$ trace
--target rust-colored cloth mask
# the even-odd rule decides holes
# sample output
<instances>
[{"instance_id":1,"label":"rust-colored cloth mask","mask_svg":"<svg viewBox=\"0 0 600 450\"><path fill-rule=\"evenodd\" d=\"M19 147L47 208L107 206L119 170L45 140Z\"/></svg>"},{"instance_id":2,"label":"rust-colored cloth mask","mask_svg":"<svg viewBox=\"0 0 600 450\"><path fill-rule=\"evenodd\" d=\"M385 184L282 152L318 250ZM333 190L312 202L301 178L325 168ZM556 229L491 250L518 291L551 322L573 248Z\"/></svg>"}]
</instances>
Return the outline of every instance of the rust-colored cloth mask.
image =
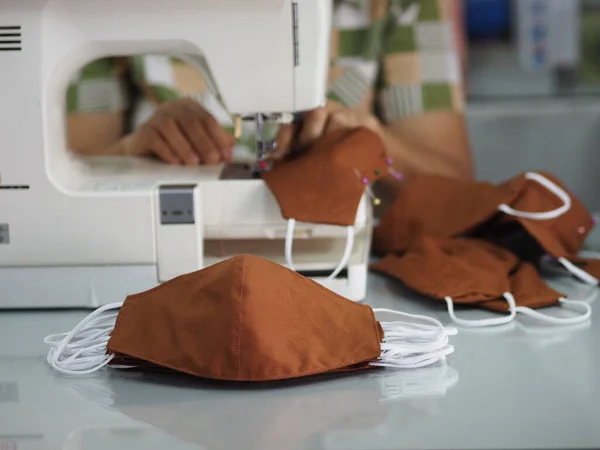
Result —
<instances>
[{"instance_id":1,"label":"rust-colored cloth mask","mask_svg":"<svg viewBox=\"0 0 600 450\"><path fill-rule=\"evenodd\" d=\"M576 324L588 320L591 315L591 306L584 300L569 300L564 295L547 285L538 272L535 266L527 262L522 262L516 270L510 276L510 290L516 301L515 313L522 313L542 322L558 325L565 325ZM536 311L538 309L558 305L566 309L571 309L582 313L572 317L557 317ZM481 306L491 310L496 310L500 312L509 312L509 306L506 302L495 300L481 302Z\"/></svg>"},{"instance_id":2,"label":"rust-colored cloth mask","mask_svg":"<svg viewBox=\"0 0 600 450\"><path fill-rule=\"evenodd\" d=\"M373 132L365 128L344 130L326 135L306 149L275 164L273 168L262 175L263 179L273 194L280 207L283 218L288 220L285 247L286 265L293 270L292 245L296 223L300 222L344 226L347 234L346 246L340 262L329 278L333 279L345 268L351 255L354 239L354 226L360 203L366 191L370 193L369 184L387 175L390 168L390 161L386 158L384 146L380 138Z\"/></svg>"},{"instance_id":3,"label":"rust-colored cloth mask","mask_svg":"<svg viewBox=\"0 0 600 450\"><path fill-rule=\"evenodd\" d=\"M579 199L564 186L556 177L546 173L528 173L526 186L516 198L511 202L510 206L505 205L500 209L507 215L504 221L505 225L501 224L495 234L503 234L502 230L511 227L511 223L517 222L525 235L522 239L516 238L513 246L522 259L537 262L544 253L555 259L577 278L594 285L598 285L598 279L572 262L585 266L588 261L577 256L594 224L594 219ZM532 238L539 247L539 251L527 244L527 238ZM493 230L489 237L483 232L482 237L494 238ZM514 184L515 180L510 180L505 185Z\"/></svg>"},{"instance_id":4,"label":"rust-colored cloth mask","mask_svg":"<svg viewBox=\"0 0 600 450\"><path fill-rule=\"evenodd\" d=\"M77 325L70 333L50 336L44 341L51 346L47 359L51 366L64 373L88 373L108 364L116 366L156 366L204 378L237 381L267 381L295 378L332 372L364 369L376 366L405 368L433 364L454 350L448 343L448 333L438 320L422 316L416 318L427 322L416 329L410 321L377 322L374 312L383 312L344 298L309 279L273 262L251 255L241 255L198 271L174 279L146 292L128 297L125 301L101 307ZM396 311L395 315L415 317Z\"/></svg>"},{"instance_id":5,"label":"rust-colored cloth mask","mask_svg":"<svg viewBox=\"0 0 600 450\"><path fill-rule=\"evenodd\" d=\"M538 263L545 253L554 257L576 277L597 286L599 280L585 271L588 266L592 271L596 266L593 261L578 258L577 255L594 223L593 219L582 203L553 176L547 173L527 172L497 186L487 183L468 182L437 176L423 176L415 178L407 185L381 221L374 234L374 248L382 254L405 251L411 241L419 234L439 238L469 236L487 240L510 249L522 260Z\"/></svg>"},{"instance_id":6,"label":"rust-colored cloth mask","mask_svg":"<svg viewBox=\"0 0 600 450\"><path fill-rule=\"evenodd\" d=\"M498 186L484 182L471 182L435 175L420 175L407 182L374 231L374 249L381 254L404 252L418 234L436 238L445 238L466 235L497 214L501 205L508 205L517 197L522 187L515 183Z\"/></svg>"},{"instance_id":7,"label":"rust-colored cloth mask","mask_svg":"<svg viewBox=\"0 0 600 450\"><path fill-rule=\"evenodd\" d=\"M583 310L583 314L577 317L562 319L550 317L547 322L568 324L588 320L590 312L589 305L583 302L566 300L545 285L533 267L529 265L520 265L517 257L508 250L478 239L461 238L436 239L428 237L421 237L401 256L389 254L371 267L376 271L400 280L408 287L420 293L446 302L451 319L460 326L491 326L510 323L519 311L540 319L546 316L531 309L555 304L559 301L565 305L572 305L575 309ZM470 320L458 318L454 311L454 304L470 305L495 311L506 311L510 314L504 317Z\"/></svg>"}]
</instances>

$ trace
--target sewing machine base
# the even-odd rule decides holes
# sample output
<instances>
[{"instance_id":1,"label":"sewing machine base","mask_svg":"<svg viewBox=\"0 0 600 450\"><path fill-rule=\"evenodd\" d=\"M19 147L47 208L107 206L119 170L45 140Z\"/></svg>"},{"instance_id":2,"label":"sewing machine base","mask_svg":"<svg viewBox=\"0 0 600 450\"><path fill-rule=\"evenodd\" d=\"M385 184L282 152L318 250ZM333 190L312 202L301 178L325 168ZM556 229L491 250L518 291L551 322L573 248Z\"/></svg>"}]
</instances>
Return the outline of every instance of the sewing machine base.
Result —
<instances>
[{"instance_id":1,"label":"sewing machine base","mask_svg":"<svg viewBox=\"0 0 600 450\"><path fill-rule=\"evenodd\" d=\"M108 303L123 301L127 296L153 288L157 285L157 270L155 265L115 266L47 267L20 267L0 268L0 282L3 309L46 308L50 305L54 308L95 308ZM313 279L339 294L354 301L362 301L366 293L367 265L349 266L346 277L326 281L324 276Z\"/></svg>"}]
</instances>

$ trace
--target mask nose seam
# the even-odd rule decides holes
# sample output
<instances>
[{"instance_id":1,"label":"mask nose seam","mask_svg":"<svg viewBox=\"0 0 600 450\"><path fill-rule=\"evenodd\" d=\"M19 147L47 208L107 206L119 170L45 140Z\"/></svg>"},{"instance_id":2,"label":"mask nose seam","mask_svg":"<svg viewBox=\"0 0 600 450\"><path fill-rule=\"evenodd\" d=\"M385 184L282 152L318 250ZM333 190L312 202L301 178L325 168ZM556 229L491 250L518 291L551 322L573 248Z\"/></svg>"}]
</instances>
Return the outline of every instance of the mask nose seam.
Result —
<instances>
[{"instance_id":1,"label":"mask nose seam","mask_svg":"<svg viewBox=\"0 0 600 450\"><path fill-rule=\"evenodd\" d=\"M236 330L235 341L237 356L236 360L237 370L237 378L241 379L242 360L241 355L241 332L242 310L242 306L244 290L244 276L246 264L246 257L242 261L242 265L238 282L238 291L239 297L238 299L236 315L237 315L236 326Z\"/></svg>"}]
</instances>

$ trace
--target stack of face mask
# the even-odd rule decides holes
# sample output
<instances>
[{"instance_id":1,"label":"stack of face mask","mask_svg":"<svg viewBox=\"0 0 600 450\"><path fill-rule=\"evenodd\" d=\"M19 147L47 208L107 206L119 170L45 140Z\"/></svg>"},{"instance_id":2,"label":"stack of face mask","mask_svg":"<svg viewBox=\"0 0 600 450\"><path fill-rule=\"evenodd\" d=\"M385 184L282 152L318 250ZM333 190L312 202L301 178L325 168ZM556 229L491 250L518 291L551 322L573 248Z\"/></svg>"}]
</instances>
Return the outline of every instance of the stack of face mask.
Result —
<instances>
[{"instance_id":1,"label":"stack of face mask","mask_svg":"<svg viewBox=\"0 0 600 450\"><path fill-rule=\"evenodd\" d=\"M451 317L456 323L467 326L488 326L510 322L520 313L554 324L572 324L590 319L591 311L589 303L570 299L546 285L537 271L543 259L552 259L581 281L597 286L600 273L600 265L597 261L583 258L579 253L594 223L593 218L577 198L550 174L528 172L496 186L488 183L467 182L436 176L421 176L410 181L386 214L375 231L374 244L377 251L385 256L372 267L375 271L397 278L416 291L446 302ZM470 305L495 311L508 312L506 316L471 321L457 318L454 312L454 303ZM557 304L576 311L578 315L570 317L554 317L536 310L543 307Z\"/></svg>"},{"instance_id":2,"label":"stack of face mask","mask_svg":"<svg viewBox=\"0 0 600 450\"><path fill-rule=\"evenodd\" d=\"M203 378L251 382L279 380L327 373L383 367L400 369L425 367L444 360L454 349L449 343L449 336L455 334L457 330L444 328L439 321L432 318L384 310L376 310L341 297L317 283L282 266L255 256L242 255L172 280L153 289L127 298L124 302L103 306L81 321L71 332L46 337L45 342L51 347L46 360L54 369L64 374L89 374L107 365L124 369L132 367L178 371ZM378 321L374 315L388 313L396 317L391 321Z\"/></svg>"}]
</instances>

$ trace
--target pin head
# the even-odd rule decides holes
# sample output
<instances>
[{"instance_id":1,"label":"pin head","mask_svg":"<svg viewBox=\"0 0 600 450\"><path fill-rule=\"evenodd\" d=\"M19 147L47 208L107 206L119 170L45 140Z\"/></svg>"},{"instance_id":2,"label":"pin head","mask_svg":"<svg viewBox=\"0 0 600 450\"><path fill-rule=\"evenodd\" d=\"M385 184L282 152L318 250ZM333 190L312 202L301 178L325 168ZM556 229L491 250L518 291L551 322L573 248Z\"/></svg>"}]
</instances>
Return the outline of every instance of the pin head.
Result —
<instances>
[{"instance_id":1,"label":"pin head","mask_svg":"<svg viewBox=\"0 0 600 450\"><path fill-rule=\"evenodd\" d=\"M362 180L363 184L367 184L369 183L369 179L366 177L362 178Z\"/></svg>"},{"instance_id":2,"label":"pin head","mask_svg":"<svg viewBox=\"0 0 600 450\"><path fill-rule=\"evenodd\" d=\"M381 200L379 198L375 198L373 199L373 203L375 206L379 206L381 204Z\"/></svg>"},{"instance_id":3,"label":"pin head","mask_svg":"<svg viewBox=\"0 0 600 450\"><path fill-rule=\"evenodd\" d=\"M395 179L399 180L403 179L403 175L400 173L394 170L393 168L389 167L388 168L388 173L394 176Z\"/></svg>"}]
</instances>

